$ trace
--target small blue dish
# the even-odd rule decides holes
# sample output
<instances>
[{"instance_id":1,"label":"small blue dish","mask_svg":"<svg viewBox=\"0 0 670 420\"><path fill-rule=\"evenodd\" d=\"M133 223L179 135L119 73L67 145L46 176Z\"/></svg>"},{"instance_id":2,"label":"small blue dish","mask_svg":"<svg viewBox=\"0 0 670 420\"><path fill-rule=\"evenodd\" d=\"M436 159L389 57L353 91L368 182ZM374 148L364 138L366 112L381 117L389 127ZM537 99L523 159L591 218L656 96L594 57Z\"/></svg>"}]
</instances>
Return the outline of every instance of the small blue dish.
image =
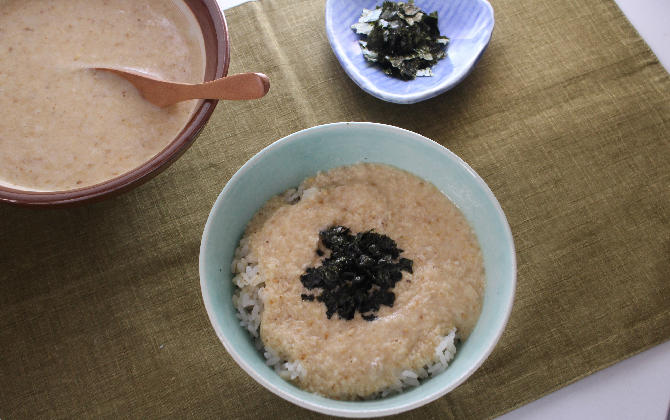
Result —
<instances>
[{"instance_id":1,"label":"small blue dish","mask_svg":"<svg viewBox=\"0 0 670 420\"><path fill-rule=\"evenodd\" d=\"M427 404L452 390L472 375L494 349L504 329L512 308L516 281L516 263L513 238L504 213L493 194L482 179L464 161L442 146L418 134L392 126L370 123L335 123L310 128L290 135L268 146L243 165L228 182L214 204L204 229L200 250L199 265L202 297L213 328L228 352L241 368L268 390L297 405L325 414L347 417L373 417L396 414ZM381 399L365 401L343 401L331 399L305 391L284 380L268 366L245 328L240 326L232 300L234 290L230 268L235 249L249 220L264 203L273 196L298 185L306 178L334 167L360 162L384 163L410 172L432 183L462 211L477 236L483 256L486 280L482 310L475 329L461 345L447 370L407 391Z\"/></svg>"},{"instance_id":2,"label":"small blue dish","mask_svg":"<svg viewBox=\"0 0 670 420\"><path fill-rule=\"evenodd\" d=\"M494 16L492 7L487 0L415 0L415 4L427 13L438 11L438 23L441 34L450 38L446 58L439 61L432 69L434 75L430 77L418 77L414 80L404 81L388 76L374 63L367 62L361 52L358 42L361 38L351 29L351 25L358 21L363 8L372 9L381 4L383 0L327 0L325 17L327 34L332 48L344 70L357 85L370 94L385 101L403 104L416 103L436 96L445 92L459 83L470 73L488 45L494 26Z\"/></svg>"}]
</instances>

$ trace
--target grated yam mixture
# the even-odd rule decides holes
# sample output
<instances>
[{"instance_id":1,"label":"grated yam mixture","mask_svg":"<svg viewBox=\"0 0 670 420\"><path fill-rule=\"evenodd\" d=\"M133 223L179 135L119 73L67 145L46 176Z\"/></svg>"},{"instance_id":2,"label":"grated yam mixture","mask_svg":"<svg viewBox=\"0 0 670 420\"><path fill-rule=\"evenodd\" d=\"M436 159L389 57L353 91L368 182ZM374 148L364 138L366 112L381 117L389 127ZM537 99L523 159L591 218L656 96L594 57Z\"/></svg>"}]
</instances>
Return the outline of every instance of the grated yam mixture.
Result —
<instances>
[{"instance_id":1,"label":"grated yam mixture","mask_svg":"<svg viewBox=\"0 0 670 420\"><path fill-rule=\"evenodd\" d=\"M443 371L456 353L455 339L466 339L474 327L481 310L484 282L483 260L476 238L463 215L436 187L409 173L382 164L358 164L331 170L304 181L297 190L290 190L269 200L248 224L232 265L237 290L233 299L241 323L256 339L269 364L281 375L306 390L332 398L348 400L381 397L418 384L420 380ZM414 265L413 274L405 272L393 290L396 296L393 307L381 306L374 321L365 321L358 312L353 320L327 319L323 302L302 300L300 295L308 292L300 282L300 277L308 267L318 266L322 257L315 253L319 246L319 232L333 225L347 226L355 233L373 229L394 239Z\"/></svg>"}]
</instances>

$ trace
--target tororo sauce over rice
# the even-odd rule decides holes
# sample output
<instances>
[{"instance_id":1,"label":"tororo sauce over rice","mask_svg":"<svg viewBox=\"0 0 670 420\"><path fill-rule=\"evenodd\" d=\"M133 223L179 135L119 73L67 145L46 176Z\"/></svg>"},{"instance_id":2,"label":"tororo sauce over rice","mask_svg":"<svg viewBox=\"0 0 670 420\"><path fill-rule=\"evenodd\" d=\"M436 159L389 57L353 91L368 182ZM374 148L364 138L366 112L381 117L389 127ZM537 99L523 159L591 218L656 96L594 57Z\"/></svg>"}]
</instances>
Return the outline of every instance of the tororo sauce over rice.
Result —
<instances>
[{"instance_id":1,"label":"tororo sauce over rice","mask_svg":"<svg viewBox=\"0 0 670 420\"><path fill-rule=\"evenodd\" d=\"M256 339L267 360L282 376L306 390L332 398L344 400L379 397L419 384L420 380L444 370L455 354L454 338L466 339L476 324L481 309L484 284L483 260L475 235L461 212L433 185L407 172L382 164L357 164L327 171L305 180L299 188L271 198L249 223L236 253L232 268L238 288L233 298L241 322ZM372 311L368 302L358 306L350 320L340 314L351 315L352 310L329 311L321 296L327 293L320 287L308 289L305 274L331 263L334 251L325 246L320 233L337 226L345 227L351 232L349 238L360 238L367 231L392 239L401 253L385 264L402 275L386 292L395 295ZM365 277L366 269L356 273L345 272L337 298L347 303L343 291L358 275ZM367 290L368 296L381 296L380 285L374 282ZM345 270L354 271L349 264Z\"/></svg>"}]
</instances>

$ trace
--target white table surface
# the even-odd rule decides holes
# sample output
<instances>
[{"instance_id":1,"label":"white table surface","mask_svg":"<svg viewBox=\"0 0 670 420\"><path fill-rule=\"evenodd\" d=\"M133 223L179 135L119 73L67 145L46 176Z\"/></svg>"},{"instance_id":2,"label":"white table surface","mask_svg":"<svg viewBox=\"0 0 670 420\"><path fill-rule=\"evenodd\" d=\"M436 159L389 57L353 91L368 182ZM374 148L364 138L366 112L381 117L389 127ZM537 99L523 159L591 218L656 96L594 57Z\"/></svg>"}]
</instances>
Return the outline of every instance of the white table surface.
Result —
<instances>
[{"instance_id":1,"label":"white table surface","mask_svg":"<svg viewBox=\"0 0 670 420\"><path fill-rule=\"evenodd\" d=\"M563 419L578 420L597 420L601 419L614 420L670 420L670 341L662 344L587 377L550 394L540 399L502 416L497 420L559 420ZM670 71L670 0L615 0L626 16L659 59L666 70ZM224 10L249 0L217 0Z\"/></svg>"}]
</instances>

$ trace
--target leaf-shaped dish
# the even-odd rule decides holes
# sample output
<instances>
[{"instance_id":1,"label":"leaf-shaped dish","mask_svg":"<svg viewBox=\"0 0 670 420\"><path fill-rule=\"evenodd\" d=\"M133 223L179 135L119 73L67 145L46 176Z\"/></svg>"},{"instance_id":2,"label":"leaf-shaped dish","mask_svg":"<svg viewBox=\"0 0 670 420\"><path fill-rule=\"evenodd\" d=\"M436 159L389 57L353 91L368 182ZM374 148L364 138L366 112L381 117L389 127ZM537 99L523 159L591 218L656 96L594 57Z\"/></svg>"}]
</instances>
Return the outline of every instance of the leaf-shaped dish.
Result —
<instances>
[{"instance_id":1,"label":"leaf-shaped dish","mask_svg":"<svg viewBox=\"0 0 670 420\"><path fill-rule=\"evenodd\" d=\"M370 94L385 101L403 104L416 103L436 96L452 88L466 77L472 70L489 43L494 25L494 18L492 6L485 0L415 0L415 4L427 13L437 11L440 33L450 38L446 57L438 62L432 69L434 75L430 77L418 77L414 80L404 81L386 75L379 66L364 59L358 42L360 38L350 27L358 21L363 8L372 9L381 4L382 0L327 0L325 17L327 34L332 48L344 70L357 85Z\"/></svg>"}]
</instances>

